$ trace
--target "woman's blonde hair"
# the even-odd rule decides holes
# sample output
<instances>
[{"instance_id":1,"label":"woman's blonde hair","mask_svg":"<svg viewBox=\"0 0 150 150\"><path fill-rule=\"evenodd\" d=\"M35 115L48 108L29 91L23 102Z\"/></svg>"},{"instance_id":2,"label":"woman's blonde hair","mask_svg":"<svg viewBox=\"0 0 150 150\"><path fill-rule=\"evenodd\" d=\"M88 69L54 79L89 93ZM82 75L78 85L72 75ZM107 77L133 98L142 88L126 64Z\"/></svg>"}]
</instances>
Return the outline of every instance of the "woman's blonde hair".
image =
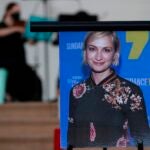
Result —
<instances>
[{"instance_id":1,"label":"woman's blonde hair","mask_svg":"<svg viewBox=\"0 0 150 150\"><path fill-rule=\"evenodd\" d=\"M118 38L115 32L113 31L90 31L92 32L88 32L86 36L84 41L83 46L84 53L85 53L87 46L87 42L88 44L89 39L94 38L100 38L106 36L111 36L112 38L112 40L114 47L116 53L115 58L113 62L113 65L117 66L119 63L119 58L120 50L119 52L120 48L120 43ZM85 59L85 55L84 58L84 62L86 63Z\"/></svg>"}]
</instances>

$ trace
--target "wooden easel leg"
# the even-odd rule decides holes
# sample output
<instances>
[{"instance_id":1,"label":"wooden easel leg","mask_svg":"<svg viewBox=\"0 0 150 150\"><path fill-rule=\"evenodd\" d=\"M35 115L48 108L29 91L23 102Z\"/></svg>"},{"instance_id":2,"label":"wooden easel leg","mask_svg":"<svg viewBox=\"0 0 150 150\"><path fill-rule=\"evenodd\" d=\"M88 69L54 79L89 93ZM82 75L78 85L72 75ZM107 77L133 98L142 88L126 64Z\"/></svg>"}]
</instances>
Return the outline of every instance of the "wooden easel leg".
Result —
<instances>
[{"instance_id":1,"label":"wooden easel leg","mask_svg":"<svg viewBox=\"0 0 150 150\"><path fill-rule=\"evenodd\" d=\"M143 142L141 141L142 142L138 142L138 150L144 150Z\"/></svg>"},{"instance_id":2,"label":"wooden easel leg","mask_svg":"<svg viewBox=\"0 0 150 150\"><path fill-rule=\"evenodd\" d=\"M73 150L73 146L69 145L67 148L67 150Z\"/></svg>"},{"instance_id":3,"label":"wooden easel leg","mask_svg":"<svg viewBox=\"0 0 150 150\"><path fill-rule=\"evenodd\" d=\"M103 147L103 150L107 150L107 147Z\"/></svg>"}]
</instances>

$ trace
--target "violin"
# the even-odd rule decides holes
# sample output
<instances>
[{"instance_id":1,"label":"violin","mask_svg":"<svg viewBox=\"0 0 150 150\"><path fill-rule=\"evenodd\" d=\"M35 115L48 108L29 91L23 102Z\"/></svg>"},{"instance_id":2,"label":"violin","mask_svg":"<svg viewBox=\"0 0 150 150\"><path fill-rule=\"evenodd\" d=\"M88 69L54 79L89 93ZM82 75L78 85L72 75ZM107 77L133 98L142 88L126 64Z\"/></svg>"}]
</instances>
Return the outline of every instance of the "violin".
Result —
<instances>
[{"instance_id":1,"label":"violin","mask_svg":"<svg viewBox=\"0 0 150 150\"><path fill-rule=\"evenodd\" d=\"M25 27L26 25L26 21L20 20L22 21L15 21L14 26L16 26Z\"/></svg>"}]
</instances>

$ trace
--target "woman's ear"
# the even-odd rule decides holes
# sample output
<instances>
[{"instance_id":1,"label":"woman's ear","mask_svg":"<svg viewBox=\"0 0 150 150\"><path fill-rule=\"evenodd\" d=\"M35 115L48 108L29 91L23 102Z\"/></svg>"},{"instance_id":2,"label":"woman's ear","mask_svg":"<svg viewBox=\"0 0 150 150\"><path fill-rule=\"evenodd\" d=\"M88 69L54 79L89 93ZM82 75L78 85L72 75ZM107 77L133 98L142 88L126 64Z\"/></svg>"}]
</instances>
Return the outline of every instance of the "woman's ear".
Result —
<instances>
[{"instance_id":1,"label":"woman's ear","mask_svg":"<svg viewBox=\"0 0 150 150\"><path fill-rule=\"evenodd\" d=\"M116 52L114 56L114 58L112 64L115 66L119 65L119 55L120 57L119 52Z\"/></svg>"}]
</instances>

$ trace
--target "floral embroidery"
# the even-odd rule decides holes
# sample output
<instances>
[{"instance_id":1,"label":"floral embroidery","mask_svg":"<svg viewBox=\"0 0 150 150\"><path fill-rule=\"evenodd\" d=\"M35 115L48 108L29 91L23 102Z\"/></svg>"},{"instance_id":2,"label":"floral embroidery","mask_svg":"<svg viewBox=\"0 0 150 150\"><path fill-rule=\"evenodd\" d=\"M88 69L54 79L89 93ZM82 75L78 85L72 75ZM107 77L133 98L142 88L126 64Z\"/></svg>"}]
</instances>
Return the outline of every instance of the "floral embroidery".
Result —
<instances>
[{"instance_id":1,"label":"floral embroidery","mask_svg":"<svg viewBox=\"0 0 150 150\"><path fill-rule=\"evenodd\" d=\"M117 141L117 142L116 146L119 147L127 147L127 145L129 141L128 128L128 120L126 120L123 125L124 135L121 136Z\"/></svg>"},{"instance_id":2,"label":"floral embroidery","mask_svg":"<svg viewBox=\"0 0 150 150\"><path fill-rule=\"evenodd\" d=\"M106 93L104 95L103 101L107 101L108 103L112 104L112 107L116 109L121 110L121 106L119 105L127 104L127 103L129 99L131 100L130 107L131 111L140 110L142 109L141 102L142 102L142 98L141 96L137 94L133 94L133 93L130 87L125 85L127 84L124 82L122 82L118 79L117 79L112 83L105 84L103 85L103 89L105 89Z\"/></svg>"},{"instance_id":3,"label":"floral embroidery","mask_svg":"<svg viewBox=\"0 0 150 150\"><path fill-rule=\"evenodd\" d=\"M103 100L105 101L105 99L108 103L112 104L112 107L116 109L119 109L120 111L121 107L120 105L123 104L127 104L127 102L129 98L131 91L130 87L127 86L126 87L124 82L121 83L119 79L117 79L112 83L104 84L103 87L104 90L105 88L106 94L104 94L104 96ZM124 86L121 86L122 83Z\"/></svg>"},{"instance_id":4,"label":"floral embroidery","mask_svg":"<svg viewBox=\"0 0 150 150\"><path fill-rule=\"evenodd\" d=\"M109 92L113 90L115 86L115 84L113 83L109 84L107 84L103 85L103 88L107 91L105 92Z\"/></svg>"},{"instance_id":5,"label":"floral embroidery","mask_svg":"<svg viewBox=\"0 0 150 150\"><path fill-rule=\"evenodd\" d=\"M128 140L123 136L117 140L116 148L117 147L127 147L127 144Z\"/></svg>"},{"instance_id":6,"label":"floral embroidery","mask_svg":"<svg viewBox=\"0 0 150 150\"><path fill-rule=\"evenodd\" d=\"M69 123L74 123L74 119L70 117L68 119Z\"/></svg>"},{"instance_id":7,"label":"floral embroidery","mask_svg":"<svg viewBox=\"0 0 150 150\"><path fill-rule=\"evenodd\" d=\"M84 83L82 84L76 85L73 89L73 96L78 99L79 98L81 98L84 94L86 91L86 84Z\"/></svg>"},{"instance_id":8,"label":"floral embroidery","mask_svg":"<svg viewBox=\"0 0 150 150\"><path fill-rule=\"evenodd\" d=\"M93 142L95 141L96 135L96 130L93 123L94 122L90 122L90 141Z\"/></svg>"},{"instance_id":9,"label":"floral embroidery","mask_svg":"<svg viewBox=\"0 0 150 150\"><path fill-rule=\"evenodd\" d=\"M130 97L130 98L132 101L130 105L130 109L133 111L137 110L141 110L142 109L141 102L142 98L138 95L132 94Z\"/></svg>"}]
</instances>

